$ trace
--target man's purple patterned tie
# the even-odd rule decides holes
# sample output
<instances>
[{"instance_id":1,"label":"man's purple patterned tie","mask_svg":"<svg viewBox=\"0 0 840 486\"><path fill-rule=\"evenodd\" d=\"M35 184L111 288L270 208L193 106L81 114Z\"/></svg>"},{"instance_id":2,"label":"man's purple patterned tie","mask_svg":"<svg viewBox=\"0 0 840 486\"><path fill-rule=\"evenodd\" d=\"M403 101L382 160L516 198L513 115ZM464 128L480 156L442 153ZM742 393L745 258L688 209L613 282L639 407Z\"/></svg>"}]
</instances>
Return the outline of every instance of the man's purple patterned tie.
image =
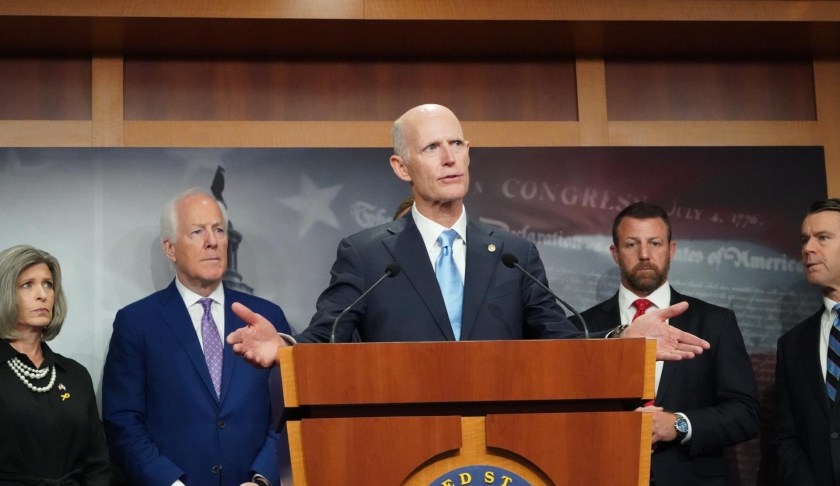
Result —
<instances>
[{"instance_id":1,"label":"man's purple patterned tie","mask_svg":"<svg viewBox=\"0 0 840 486\"><path fill-rule=\"evenodd\" d=\"M204 311L201 322L202 337L204 346L204 351L205 359L217 396L220 397L223 354L223 347L217 327L211 313L211 307L213 300L209 298L204 298L199 301L203 307Z\"/></svg>"}]
</instances>

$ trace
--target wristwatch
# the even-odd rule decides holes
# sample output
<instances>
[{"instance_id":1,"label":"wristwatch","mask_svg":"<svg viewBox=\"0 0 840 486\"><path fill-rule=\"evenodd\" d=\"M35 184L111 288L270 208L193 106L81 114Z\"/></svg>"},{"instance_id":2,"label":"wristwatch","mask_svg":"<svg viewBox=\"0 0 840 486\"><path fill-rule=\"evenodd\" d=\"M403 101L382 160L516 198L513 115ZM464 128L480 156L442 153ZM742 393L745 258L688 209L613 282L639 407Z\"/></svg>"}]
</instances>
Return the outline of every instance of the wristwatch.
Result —
<instances>
[{"instance_id":1,"label":"wristwatch","mask_svg":"<svg viewBox=\"0 0 840 486\"><path fill-rule=\"evenodd\" d=\"M631 326L628 324L622 324L612 329L606 336L608 338L619 338L624 331Z\"/></svg>"},{"instance_id":2,"label":"wristwatch","mask_svg":"<svg viewBox=\"0 0 840 486\"><path fill-rule=\"evenodd\" d=\"M252 482L258 485L259 486L271 486L270 482L264 477L258 474L255 474L252 479Z\"/></svg>"},{"instance_id":3,"label":"wristwatch","mask_svg":"<svg viewBox=\"0 0 840 486\"><path fill-rule=\"evenodd\" d=\"M674 427L676 431L677 437L677 441L682 442L686 437L689 431L689 426L688 421L685 415L681 413L675 413L676 421L675 419Z\"/></svg>"}]
</instances>

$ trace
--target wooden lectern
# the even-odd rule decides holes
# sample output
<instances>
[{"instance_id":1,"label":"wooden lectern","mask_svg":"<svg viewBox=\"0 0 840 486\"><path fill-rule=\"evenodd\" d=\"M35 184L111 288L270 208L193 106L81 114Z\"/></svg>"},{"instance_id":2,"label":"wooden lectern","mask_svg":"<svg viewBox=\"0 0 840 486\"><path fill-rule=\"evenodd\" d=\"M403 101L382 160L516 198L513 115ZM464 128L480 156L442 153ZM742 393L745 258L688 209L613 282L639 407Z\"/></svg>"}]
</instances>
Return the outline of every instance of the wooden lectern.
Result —
<instances>
[{"instance_id":1,"label":"wooden lectern","mask_svg":"<svg viewBox=\"0 0 840 486\"><path fill-rule=\"evenodd\" d=\"M654 394L655 341L642 339L594 339L411 343L303 344L279 350L294 486L351 485L514 484L490 473L467 484L465 473L456 481L438 481L446 474L467 466L491 466L512 472L533 485L645 485L649 482L651 415L631 411Z\"/></svg>"}]
</instances>

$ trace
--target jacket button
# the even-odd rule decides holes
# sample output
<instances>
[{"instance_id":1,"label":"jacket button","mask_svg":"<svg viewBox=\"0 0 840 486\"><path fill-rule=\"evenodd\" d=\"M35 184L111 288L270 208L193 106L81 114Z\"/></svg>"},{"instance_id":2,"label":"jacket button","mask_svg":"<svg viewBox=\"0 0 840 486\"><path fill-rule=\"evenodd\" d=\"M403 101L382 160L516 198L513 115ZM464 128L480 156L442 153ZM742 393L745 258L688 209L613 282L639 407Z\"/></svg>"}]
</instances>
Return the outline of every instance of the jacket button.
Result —
<instances>
[{"instance_id":1,"label":"jacket button","mask_svg":"<svg viewBox=\"0 0 840 486\"><path fill-rule=\"evenodd\" d=\"M840 434L837 433L839 432L832 432L830 435L831 439L837 439Z\"/></svg>"},{"instance_id":2,"label":"jacket button","mask_svg":"<svg viewBox=\"0 0 840 486\"><path fill-rule=\"evenodd\" d=\"M225 424L226 425L224 420L219 420L217 423L218 428L222 429L225 428Z\"/></svg>"},{"instance_id":3,"label":"jacket button","mask_svg":"<svg viewBox=\"0 0 840 486\"><path fill-rule=\"evenodd\" d=\"M217 465L213 465L215 466L212 466L211 471L214 474L219 474L219 473L221 470L221 466Z\"/></svg>"}]
</instances>

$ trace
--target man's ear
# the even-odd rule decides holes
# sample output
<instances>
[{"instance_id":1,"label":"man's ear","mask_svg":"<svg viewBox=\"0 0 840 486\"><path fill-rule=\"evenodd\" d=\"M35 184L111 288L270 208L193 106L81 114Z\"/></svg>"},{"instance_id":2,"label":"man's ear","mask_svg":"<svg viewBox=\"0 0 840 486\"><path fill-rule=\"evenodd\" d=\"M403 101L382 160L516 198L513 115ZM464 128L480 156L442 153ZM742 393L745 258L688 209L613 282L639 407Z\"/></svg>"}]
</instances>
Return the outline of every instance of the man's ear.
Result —
<instances>
[{"instance_id":1,"label":"man's ear","mask_svg":"<svg viewBox=\"0 0 840 486\"><path fill-rule=\"evenodd\" d=\"M395 154L390 157L389 161L394 172L400 179L407 182L411 182L411 178L406 168L406 164L402 157Z\"/></svg>"},{"instance_id":2,"label":"man's ear","mask_svg":"<svg viewBox=\"0 0 840 486\"><path fill-rule=\"evenodd\" d=\"M176 260L174 250L174 244L168 239L162 241L162 246L164 253L168 259L174 263Z\"/></svg>"}]
</instances>

